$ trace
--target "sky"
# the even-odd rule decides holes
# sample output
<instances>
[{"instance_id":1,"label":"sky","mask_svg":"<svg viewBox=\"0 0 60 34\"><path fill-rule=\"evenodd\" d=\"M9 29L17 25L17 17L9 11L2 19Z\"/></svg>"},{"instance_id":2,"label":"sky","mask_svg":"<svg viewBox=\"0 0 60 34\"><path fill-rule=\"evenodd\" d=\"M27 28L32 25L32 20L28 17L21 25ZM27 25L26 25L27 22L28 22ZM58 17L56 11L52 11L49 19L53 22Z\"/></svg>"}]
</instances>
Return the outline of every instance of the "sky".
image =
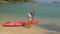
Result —
<instances>
[{"instance_id":1,"label":"sky","mask_svg":"<svg viewBox=\"0 0 60 34\"><path fill-rule=\"evenodd\" d=\"M34 1L43 2L48 2L55 1L59 1L60 3L60 0L36 0Z\"/></svg>"}]
</instances>

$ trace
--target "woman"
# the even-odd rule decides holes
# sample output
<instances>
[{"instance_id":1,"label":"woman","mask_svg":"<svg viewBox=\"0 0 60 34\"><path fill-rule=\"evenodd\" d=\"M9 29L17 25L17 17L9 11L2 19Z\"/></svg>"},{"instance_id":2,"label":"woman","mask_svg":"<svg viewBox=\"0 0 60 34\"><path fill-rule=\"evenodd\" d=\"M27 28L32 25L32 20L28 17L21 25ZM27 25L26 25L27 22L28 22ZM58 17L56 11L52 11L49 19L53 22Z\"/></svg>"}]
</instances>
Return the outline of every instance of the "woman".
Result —
<instances>
[{"instance_id":1,"label":"woman","mask_svg":"<svg viewBox=\"0 0 60 34\"><path fill-rule=\"evenodd\" d=\"M32 11L29 11L27 15L28 15L28 28L31 28L32 24Z\"/></svg>"}]
</instances>

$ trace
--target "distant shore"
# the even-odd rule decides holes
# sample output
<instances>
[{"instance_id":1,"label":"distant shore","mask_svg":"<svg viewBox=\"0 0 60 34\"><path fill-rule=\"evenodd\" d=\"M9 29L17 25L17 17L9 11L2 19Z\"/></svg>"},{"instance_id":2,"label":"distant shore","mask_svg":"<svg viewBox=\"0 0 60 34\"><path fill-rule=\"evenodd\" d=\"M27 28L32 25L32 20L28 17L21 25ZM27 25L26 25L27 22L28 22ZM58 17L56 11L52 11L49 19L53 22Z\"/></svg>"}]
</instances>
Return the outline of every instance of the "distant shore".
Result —
<instances>
[{"instance_id":1,"label":"distant shore","mask_svg":"<svg viewBox=\"0 0 60 34\"><path fill-rule=\"evenodd\" d=\"M4 1L0 1L0 3L32 3L30 2L12 2Z\"/></svg>"},{"instance_id":2,"label":"distant shore","mask_svg":"<svg viewBox=\"0 0 60 34\"><path fill-rule=\"evenodd\" d=\"M0 3L10 3L7 1L0 1Z\"/></svg>"}]
</instances>

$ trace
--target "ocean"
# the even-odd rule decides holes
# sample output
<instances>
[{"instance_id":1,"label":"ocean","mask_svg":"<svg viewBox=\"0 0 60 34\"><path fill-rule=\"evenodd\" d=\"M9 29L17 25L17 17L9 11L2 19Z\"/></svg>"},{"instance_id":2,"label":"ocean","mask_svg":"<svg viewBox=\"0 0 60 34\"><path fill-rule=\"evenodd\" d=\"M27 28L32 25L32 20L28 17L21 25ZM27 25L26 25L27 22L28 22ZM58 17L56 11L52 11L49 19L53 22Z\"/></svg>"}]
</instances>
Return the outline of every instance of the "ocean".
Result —
<instances>
[{"instance_id":1,"label":"ocean","mask_svg":"<svg viewBox=\"0 0 60 34\"><path fill-rule=\"evenodd\" d=\"M39 18L41 21L37 24L35 24L44 28L45 27L47 29L58 31L60 32L60 4L56 3L38 3L38 6L35 12L35 14L34 18ZM28 11L32 10L33 12L34 10L33 4L35 3L28 3L18 4L12 3L14 4L10 3L12 4L0 4L0 22L2 23L6 21L13 21L17 20L15 21L22 20L27 20L28 19L27 16Z\"/></svg>"}]
</instances>

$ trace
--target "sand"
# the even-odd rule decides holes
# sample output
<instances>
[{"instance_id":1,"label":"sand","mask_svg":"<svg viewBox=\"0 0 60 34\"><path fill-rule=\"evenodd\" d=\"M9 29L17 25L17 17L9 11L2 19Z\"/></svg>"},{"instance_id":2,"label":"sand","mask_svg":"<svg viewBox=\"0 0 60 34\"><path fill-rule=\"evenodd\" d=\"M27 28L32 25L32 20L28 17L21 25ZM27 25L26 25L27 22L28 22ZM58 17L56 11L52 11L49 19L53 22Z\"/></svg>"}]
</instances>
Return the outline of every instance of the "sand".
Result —
<instances>
[{"instance_id":1,"label":"sand","mask_svg":"<svg viewBox=\"0 0 60 34\"><path fill-rule=\"evenodd\" d=\"M1 15L0 20L0 34L60 34L60 32L48 30L49 29L45 29L41 27L34 24L34 26L33 24L31 29L30 29L24 26L16 27L3 27L2 24L8 21L15 21L15 19L14 18L2 17ZM18 19L17 18L17 20L18 20Z\"/></svg>"},{"instance_id":2,"label":"sand","mask_svg":"<svg viewBox=\"0 0 60 34\"><path fill-rule=\"evenodd\" d=\"M7 19L7 18L2 18L0 17L0 21L1 23L0 23L0 34L60 34L60 32L56 32L56 31L50 31L51 30L45 29L41 27L34 24L34 25L32 25L32 28L30 29L24 26L20 26L20 27L4 27L1 25L7 21L10 21L10 20ZM12 21L12 20L11 21Z\"/></svg>"},{"instance_id":3,"label":"sand","mask_svg":"<svg viewBox=\"0 0 60 34\"><path fill-rule=\"evenodd\" d=\"M42 28L35 25L33 25L31 29L28 28L24 26L16 27L4 27L0 25L0 34L60 34L59 32L54 31L50 31Z\"/></svg>"}]
</instances>

